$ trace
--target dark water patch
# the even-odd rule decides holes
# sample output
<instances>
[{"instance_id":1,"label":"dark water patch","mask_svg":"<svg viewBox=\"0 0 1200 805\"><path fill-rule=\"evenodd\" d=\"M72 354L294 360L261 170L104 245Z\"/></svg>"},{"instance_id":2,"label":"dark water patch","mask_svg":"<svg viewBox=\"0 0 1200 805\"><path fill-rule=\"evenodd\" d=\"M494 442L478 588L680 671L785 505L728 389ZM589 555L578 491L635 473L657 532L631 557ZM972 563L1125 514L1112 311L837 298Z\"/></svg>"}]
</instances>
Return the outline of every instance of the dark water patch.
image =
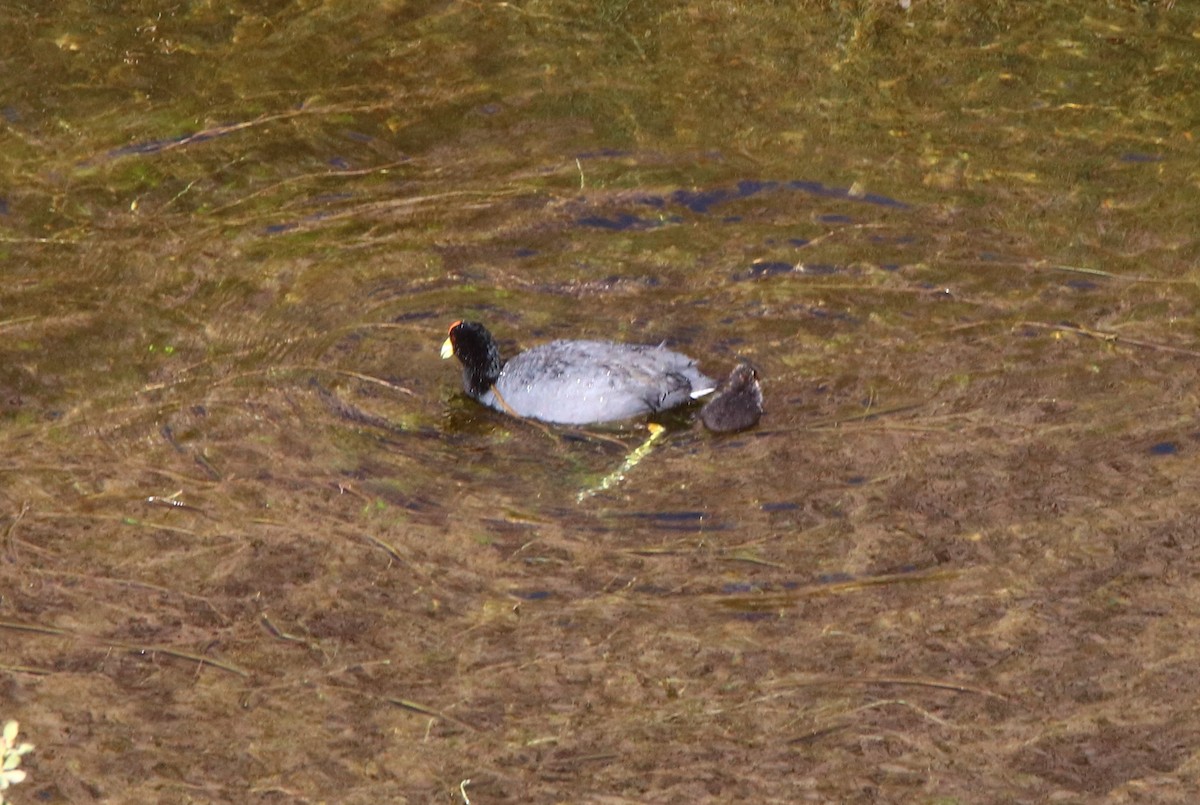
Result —
<instances>
[{"instance_id":1,"label":"dark water patch","mask_svg":"<svg viewBox=\"0 0 1200 805\"><path fill-rule=\"evenodd\" d=\"M787 182L756 180L743 180L731 187L718 187L703 189L680 188L665 195L649 194L638 196L634 199L635 203L657 209L663 209L669 206L677 206L699 215L711 214L717 207L763 194L785 191L798 191L827 198L874 204L898 208L908 208L907 204L887 197L870 194L855 194L844 188L830 188L818 182L801 181ZM849 216L832 214L821 219L833 223L847 223L853 220ZM725 220L736 222L743 220L743 216L731 215Z\"/></svg>"},{"instance_id":2,"label":"dark water patch","mask_svg":"<svg viewBox=\"0 0 1200 805\"><path fill-rule=\"evenodd\" d=\"M860 486L868 482L868 478L865 476L858 475L847 478L846 481L847 485L854 486Z\"/></svg>"},{"instance_id":3,"label":"dark water patch","mask_svg":"<svg viewBox=\"0 0 1200 805\"><path fill-rule=\"evenodd\" d=\"M1082 279L1073 279L1065 282L1066 286L1075 290L1084 291L1093 291L1098 290L1102 287L1094 281Z\"/></svg>"},{"instance_id":4,"label":"dark water patch","mask_svg":"<svg viewBox=\"0 0 1200 805\"><path fill-rule=\"evenodd\" d=\"M861 196L850 196L851 200L860 201L866 203L902 209L908 209L911 205L902 201L878 194L869 193Z\"/></svg>"},{"instance_id":5,"label":"dark water patch","mask_svg":"<svg viewBox=\"0 0 1200 805\"><path fill-rule=\"evenodd\" d=\"M628 213L623 213L612 217L596 216L590 216L577 219L576 223L581 226L604 229L615 231L644 230L658 228L664 225L663 220L642 218Z\"/></svg>"},{"instance_id":6,"label":"dark water patch","mask_svg":"<svg viewBox=\"0 0 1200 805\"><path fill-rule=\"evenodd\" d=\"M743 180L738 182L737 187L737 191L741 197L748 197L763 192L772 191L780 187L780 182L776 181Z\"/></svg>"},{"instance_id":7,"label":"dark water patch","mask_svg":"<svg viewBox=\"0 0 1200 805\"><path fill-rule=\"evenodd\" d=\"M307 225L326 220L334 215L334 211L322 210L306 216L296 221L292 221L266 225L263 229L264 234L275 235L297 230L311 228ZM335 199L340 198L343 194L330 194L328 198ZM316 198L308 200L312 203L316 203Z\"/></svg>"},{"instance_id":8,"label":"dark water patch","mask_svg":"<svg viewBox=\"0 0 1200 805\"><path fill-rule=\"evenodd\" d=\"M368 338L368 333L363 330L356 330L348 333L339 339L332 349L344 353L349 350L358 349L362 343Z\"/></svg>"},{"instance_id":9,"label":"dark water patch","mask_svg":"<svg viewBox=\"0 0 1200 805\"><path fill-rule=\"evenodd\" d=\"M1119 160L1123 162L1134 163L1155 163L1163 161L1164 157L1160 155L1140 152L1126 152L1119 155Z\"/></svg>"},{"instance_id":10,"label":"dark water patch","mask_svg":"<svg viewBox=\"0 0 1200 805\"><path fill-rule=\"evenodd\" d=\"M388 320L392 323L398 323L416 321L422 321L442 317L441 313L433 311L417 311L413 312L399 314Z\"/></svg>"},{"instance_id":11,"label":"dark water patch","mask_svg":"<svg viewBox=\"0 0 1200 805\"><path fill-rule=\"evenodd\" d=\"M513 256L517 258L526 258L535 256L539 254L539 251L535 249L527 247L523 247L513 250Z\"/></svg>"},{"instance_id":12,"label":"dark water patch","mask_svg":"<svg viewBox=\"0 0 1200 805\"><path fill-rule=\"evenodd\" d=\"M352 166L345 158L338 156L327 159L326 164L335 169L341 171L350 170Z\"/></svg>"},{"instance_id":13,"label":"dark water patch","mask_svg":"<svg viewBox=\"0 0 1200 805\"><path fill-rule=\"evenodd\" d=\"M807 312L814 318L833 321L838 321L857 324L860 323L860 319L843 310L834 310L823 307L807 307Z\"/></svg>"},{"instance_id":14,"label":"dark water patch","mask_svg":"<svg viewBox=\"0 0 1200 805\"><path fill-rule=\"evenodd\" d=\"M510 591L512 595L523 600L530 601L539 601L548 599L552 597L552 592L545 590L515 590Z\"/></svg>"},{"instance_id":15,"label":"dark water patch","mask_svg":"<svg viewBox=\"0 0 1200 805\"><path fill-rule=\"evenodd\" d=\"M127 156L156 154L177 147L202 143L222 137L237 131L240 127L235 125L218 127L168 138L143 141L112 149L104 155L109 159L116 159Z\"/></svg>"},{"instance_id":16,"label":"dark water patch","mask_svg":"<svg viewBox=\"0 0 1200 805\"><path fill-rule=\"evenodd\" d=\"M1152 445L1149 449L1150 454L1156 456L1167 456L1176 455L1179 451L1179 446L1176 442L1164 441Z\"/></svg>"},{"instance_id":17,"label":"dark water patch","mask_svg":"<svg viewBox=\"0 0 1200 805\"><path fill-rule=\"evenodd\" d=\"M735 190L724 188L712 189L714 190L697 191L679 189L670 195L671 202L677 205L682 206L695 213L706 214L712 207L739 197Z\"/></svg>"},{"instance_id":18,"label":"dark water patch","mask_svg":"<svg viewBox=\"0 0 1200 805\"><path fill-rule=\"evenodd\" d=\"M741 180L732 188L716 188L702 191L686 190L677 190L669 196L670 202L683 206L696 213L705 214L717 205L736 200L746 199L759 194L775 192L781 190L790 190L803 192L818 196L898 208L909 208L908 204L882 195L853 193L850 189L829 187L819 182L798 180L789 182L750 180ZM844 223L851 220L846 217Z\"/></svg>"},{"instance_id":19,"label":"dark water patch","mask_svg":"<svg viewBox=\"0 0 1200 805\"><path fill-rule=\"evenodd\" d=\"M760 510L767 513L775 512L792 511L800 509L800 504L793 502L777 502L773 503L764 503L760 505Z\"/></svg>"},{"instance_id":20,"label":"dark water patch","mask_svg":"<svg viewBox=\"0 0 1200 805\"><path fill-rule=\"evenodd\" d=\"M654 528L658 530L683 531L703 531L726 530L730 526L713 522L708 513L701 511L675 511L671 512L636 512L620 515L625 518L647 522Z\"/></svg>"},{"instance_id":21,"label":"dark water patch","mask_svg":"<svg viewBox=\"0 0 1200 805\"><path fill-rule=\"evenodd\" d=\"M623 158L631 155L630 151L606 148L593 151L578 153L575 158L581 160L601 159L610 158Z\"/></svg>"},{"instance_id":22,"label":"dark water patch","mask_svg":"<svg viewBox=\"0 0 1200 805\"><path fill-rule=\"evenodd\" d=\"M747 179L733 185L704 188L679 188L667 193L620 194L611 200L662 211L679 207L688 214L703 216L715 213L722 207L755 197L781 193L800 192L838 200L873 204L895 208L908 208L907 204L882 196L854 193L845 188L830 188L818 182L802 181L785 182ZM649 229L682 222L683 218L677 215L668 217L647 217L626 211L614 211L605 213L587 213L575 221L580 226L618 231ZM720 218L721 223L735 226L761 214L790 215L789 209L767 207L751 216L745 213L730 211ZM846 213L831 212L817 217L817 221L826 225L852 224L857 220ZM788 241L794 248L810 245L809 239L795 238ZM900 244L914 243L916 238L897 236L889 241ZM593 199L582 199L584 204L603 203ZM889 240L886 236L878 236L881 243Z\"/></svg>"},{"instance_id":23,"label":"dark water patch","mask_svg":"<svg viewBox=\"0 0 1200 805\"><path fill-rule=\"evenodd\" d=\"M835 198L903 209L910 208L909 204L889 197L876 194L856 194L845 188L829 187L819 182L798 180L787 183L787 188L804 192L821 197Z\"/></svg>"}]
</instances>

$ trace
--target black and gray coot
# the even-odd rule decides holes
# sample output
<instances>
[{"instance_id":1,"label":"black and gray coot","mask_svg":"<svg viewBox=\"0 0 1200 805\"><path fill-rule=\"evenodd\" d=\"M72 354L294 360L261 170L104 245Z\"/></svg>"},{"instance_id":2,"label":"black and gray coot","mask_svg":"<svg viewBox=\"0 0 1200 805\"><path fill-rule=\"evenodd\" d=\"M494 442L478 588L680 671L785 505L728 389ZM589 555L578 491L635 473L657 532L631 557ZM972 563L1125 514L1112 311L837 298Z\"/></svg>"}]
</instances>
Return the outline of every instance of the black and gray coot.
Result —
<instances>
[{"instance_id":1,"label":"black and gray coot","mask_svg":"<svg viewBox=\"0 0 1200 805\"><path fill-rule=\"evenodd\" d=\"M497 345L488 330L478 322L457 321L451 327L441 350L442 358L457 357L462 364L465 393L485 405L510 414L551 423L581 425L617 421L671 409L712 392L717 383L702 373L691 358L661 346L633 345L591 340L556 340L530 349L505 362L501 359Z\"/></svg>"}]
</instances>

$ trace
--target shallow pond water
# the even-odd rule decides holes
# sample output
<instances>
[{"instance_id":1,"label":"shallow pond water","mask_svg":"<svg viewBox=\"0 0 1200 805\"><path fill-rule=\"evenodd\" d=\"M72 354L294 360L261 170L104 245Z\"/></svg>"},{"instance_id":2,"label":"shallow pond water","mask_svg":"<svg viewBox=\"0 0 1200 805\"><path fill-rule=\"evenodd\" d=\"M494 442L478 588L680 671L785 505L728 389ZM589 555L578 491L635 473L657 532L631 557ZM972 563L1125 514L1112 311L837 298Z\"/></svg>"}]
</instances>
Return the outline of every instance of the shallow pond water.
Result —
<instances>
[{"instance_id":1,"label":"shallow pond water","mask_svg":"<svg viewBox=\"0 0 1200 805\"><path fill-rule=\"evenodd\" d=\"M0 709L36 747L14 802L185 802L1186 801L1198 782L1196 631L1198 289L1196 122L1200 16L1185 2L880 2L740 5L723 3L58 4L0 8L0 446ZM670 344L718 376L746 357L763 372L767 411L754 431L714 437L683 413L662 419L670 432L618 480L598 489L646 437L644 426L565 430L509 419L469 401L438 348L452 320L484 320L508 353L561 336Z\"/></svg>"}]
</instances>

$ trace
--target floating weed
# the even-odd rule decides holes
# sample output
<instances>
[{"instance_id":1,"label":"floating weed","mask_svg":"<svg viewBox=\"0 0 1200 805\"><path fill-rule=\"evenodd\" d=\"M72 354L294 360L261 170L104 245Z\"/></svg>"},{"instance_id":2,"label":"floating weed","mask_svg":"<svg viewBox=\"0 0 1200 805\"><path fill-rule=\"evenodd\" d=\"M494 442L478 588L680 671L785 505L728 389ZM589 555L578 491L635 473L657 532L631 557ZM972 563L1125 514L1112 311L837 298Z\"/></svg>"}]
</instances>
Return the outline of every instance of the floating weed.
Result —
<instances>
[{"instance_id":1,"label":"floating weed","mask_svg":"<svg viewBox=\"0 0 1200 805\"><path fill-rule=\"evenodd\" d=\"M5 723L0 741L0 792L4 792L11 785L24 781L26 773L19 768L22 756L34 750L34 745L27 743L16 744L16 740L19 730L19 723L14 720L10 720ZM0 793L0 805L8 805L8 801L4 794Z\"/></svg>"},{"instance_id":2,"label":"floating weed","mask_svg":"<svg viewBox=\"0 0 1200 805\"><path fill-rule=\"evenodd\" d=\"M594 486L580 491L577 496L577 502L581 502L596 494L607 490L624 480L626 474L634 468L650 451L654 445L666 431L664 427L655 423L648 424L650 435L642 444L630 453L621 467L611 473Z\"/></svg>"}]
</instances>

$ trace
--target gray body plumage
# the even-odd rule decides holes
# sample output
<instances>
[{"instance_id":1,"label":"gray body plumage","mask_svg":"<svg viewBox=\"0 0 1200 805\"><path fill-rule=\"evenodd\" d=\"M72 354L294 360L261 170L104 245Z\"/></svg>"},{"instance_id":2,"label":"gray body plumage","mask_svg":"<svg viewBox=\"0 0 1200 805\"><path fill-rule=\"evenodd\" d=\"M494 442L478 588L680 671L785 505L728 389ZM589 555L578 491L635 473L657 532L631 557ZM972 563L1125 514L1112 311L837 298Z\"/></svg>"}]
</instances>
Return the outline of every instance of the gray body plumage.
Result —
<instances>
[{"instance_id":1,"label":"gray body plumage","mask_svg":"<svg viewBox=\"0 0 1200 805\"><path fill-rule=\"evenodd\" d=\"M551 423L580 425L623 420L677 407L711 391L717 384L701 372L691 358L661 346L629 345L598 341L559 340L535 347L520 354L504 364L493 387L475 396L478 401L495 409Z\"/></svg>"}]
</instances>

